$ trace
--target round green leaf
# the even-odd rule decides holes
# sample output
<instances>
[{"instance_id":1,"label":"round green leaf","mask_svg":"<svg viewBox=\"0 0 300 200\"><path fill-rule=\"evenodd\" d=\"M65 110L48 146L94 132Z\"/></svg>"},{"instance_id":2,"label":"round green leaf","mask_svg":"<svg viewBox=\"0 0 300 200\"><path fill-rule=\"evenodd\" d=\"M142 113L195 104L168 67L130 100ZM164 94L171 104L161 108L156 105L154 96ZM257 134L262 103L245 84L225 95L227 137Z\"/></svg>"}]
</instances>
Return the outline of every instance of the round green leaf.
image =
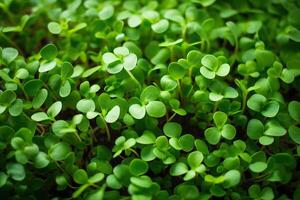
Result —
<instances>
[{"instance_id":1,"label":"round green leaf","mask_svg":"<svg viewBox=\"0 0 300 200\"><path fill-rule=\"evenodd\" d=\"M235 137L236 133L236 131L235 127L230 124L225 124L221 131L221 133L222 137L227 138L225 139L231 140Z\"/></svg>"},{"instance_id":2,"label":"round green leaf","mask_svg":"<svg viewBox=\"0 0 300 200\"><path fill-rule=\"evenodd\" d=\"M62 102L60 101L58 101L54 103L48 108L47 113L49 117L54 118L59 114L62 108Z\"/></svg>"},{"instance_id":3,"label":"round green leaf","mask_svg":"<svg viewBox=\"0 0 300 200\"><path fill-rule=\"evenodd\" d=\"M198 167L199 167L202 162L204 157L202 153L198 151L195 151L189 154L187 159L189 166L193 169L197 168Z\"/></svg>"},{"instance_id":4,"label":"round green leaf","mask_svg":"<svg viewBox=\"0 0 300 200\"><path fill-rule=\"evenodd\" d=\"M300 122L300 102L296 101L291 101L288 105L288 110L289 114L292 118L293 119L298 122Z\"/></svg>"},{"instance_id":5,"label":"round green leaf","mask_svg":"<svg viewBox=\"0 0 300 200\"><path fill-rule=\"evenodd\" d=\"M43 59L48 60L52 60L56 57L58 52L56 46L53 44L47 44L47 45L43 47L40 51L40 54Z\"/></svg>"},{"instance_id":6,"label":"round green leaf","mask_svg":"<svg viewBox=\"0 0 300 200\"><path fill-rule=\"evenodd\" d=\"M129 167L129 169L132 174L136 176L139 176L145 174L148 170L148 166L147 162L144 161L140 159L134 159L130 162Z\"/></svg>"},{"instance_id":7,"label":"round green leaf","mask_svg":"<svg viewBox=\"0 0 300 200\"><path fill-rule=\"evenodd\" d=\"M156 23L151 25L152 30L156 33L160 34L168 30L169 26L169 21L165 19L162 19Z\"/></svg>"},{"instance_id":8,"label":"round green leaf","mask_svg":"<svg viewBox=\"0 0 300 200\"><path fill-rule=\"evenodd\" d=\"M15 60L17 57L19 53L18 52L15 48L7 47L8 48L4 48L2 51L2 59L8 64Z\"/></svg>"},{"instance_id":9,"label":"round green leaf","mask_svg":"<svg viewBox=\"0 0 300 200\"><path fill-rule=\"evenodd\" d=\"M289 136L295 143L300 144L300 128L295 126L290 126L288 130Z\"/></svg>"},{"instance_id":10,"label":"round green leaf","mask_svg":"<svg viewBox=\"0 0 300 200\"><path fill-rule=\"evenodd\" d=\"M60 142L50 147L49 152L49 154L50 158L56 161L64 160L71 151L71 147L67 143L63 142Z\"/></svg>"},{"instance_id":11,"label":"round green leaf","mask_svg":"<svg viewBox=\"0 0 300 200\"><path fill-rule=\"evenodd\" d=\"M201 60L201 64L207 68L213 71L215 70L213 69L217 69L218 65L218 59L213 55L205 55Z\"/></svg>"},{"instance_id":12,"label":"round green leaf","mask_svg":"<svg viewBox=\"0 0 300 200\"><path fill-rule=\"evenodd\" d=\"M124 57L123 62L123 67L127 70L129 71L134 69L137 63L137 56L135 54L131 53L128 56Z\"/></svg>"},{"instance_id":13,"label":"round green leaf","mask_svg":"<svg viewBox=\"0 0 300 200\"><path fill-rule=\"evenodd\" d=\"M187 152L191 151L194 147L194 143L195 139L193 135L189 134L186 134L180 137L178 143L179 141L179 144L183 150Z\"/></svg>"},{"instance_id":14,"label":"round green leaf","mask_svg":"<svg viewBox=\"0 0 300 200\"><path fill-rule=\"evenodd\" d=\"M267 167L268 166L267 163L263 162L259 162L261 161L257 162L256 162L249 165L249 169L253 172L258 173L263 172Z\"/></svg>"},{"instance_id":15,"label":"round green leaf","mask_svg":"<svg viewBox=\"0 0 300 200\"><path fill-rule=\"evenodd\" d=\"M263 108L263 107L267 100L263 95L257 94L252 95L250 98L249 98L247 102L247 106L251 109L257 112L260 112Z\"/></svg>"},{"instance_id":16,"label":"round green leaf","mask_svg":"<svg viewBox=\"0 0 300 200\"><path fill-rule=\"evenodd\" d=\"M102 7L102 9L98 14L99 18L102 20L106 20L112 17L114 13L114 7L111 5L105 5L103 9Z\"/></svg>"},{"instance_id":17,"label":"round green leaf","mask_svg":"<svg viewBox=\"0 0 300 200\"><path fill-rule=\"evenodd\" d=\"M146 106L146 110L148 115L152 117L159 118L163 117L166 113L166 108L164 104L162 102L158 101L153 101L149 102Z\"/></svg>"},{"instance_id":18,"label":"round green leaf","mask_svg":"<svg viewBox=\"0 0 300 200\"><path fill-rule=\"evenodd\" d=\"M216 72L216 75L223 77L227 76L229 74L230 70L230 65L226 63L221 65L220 66Z\"/></svg>"},{"instance_id":19,"label":"round green leaf","mask_svg":"<svg viewBox=\"0 0 300 200\"><path fill-rule=\"evenodd\" d=\"M226 113L219 111L218 111L214 113L213 118L214 122L217 127L223 127L225 124L227 120L227 116Z\"/></svg>"},{"instance_id":20,"label":"round green leaf","mask_svg":"<svg viewBox=\"0 0 300 200\"><path fill-rule=\"evenodd\" d=\"M207 68L203 66L201 67L200 68L200 72L205 78L210 79L214 79L216 74L216 73Z\"/></svg>"},{"instance_id":21,"label":"round green leaf","mask_svg":"<svg viewBox=\"0 0 300 200\"><path fill-rule=\"evenodd\" d=\"M7 106L14 102L16 99L16 95L13 91L9 90L7 90L1 93L0 94L0 105L4 105Z\"/></svg>"},{"instance_id":22,"label":"round green leaf","mask_svg":"<svg viewBox=\"0 0 300 200\"><path fill-rule=\"evenodd\" d=\"M211 128L206 129L204 135L205 133L205 137L208 142L209 143L214 145L218 144L221 138L221 134L218 130L218 129L214 127L209 127Z\"/></svg>"},{"instance_id":23,"label":"round green leaf","mask_svg":"<svg viewBox=\"0 0 300 200\"><path fill-rule=\"evenodd\" d=\"M39 169L41 168L45 168L50 162L47 154L43 152L39 152L35 157L33 161L34 162L34 166Z\"/></svg>"},{"instance_id":24,"label":"round green leaf","mask_svg":"<svg viewBox=\"0 0 300 200\"><path fill-rule=\"evenodd\" d=\"M130 106L129 109L129 113L136 119L140 119L144 118L144 117L146 113L145 107L140 106L142 105L136 104L134 104Z\"/></svg>"},{"instance_id":25,"label":"round green leaf","mask_svg":"<svg viewBox=\"0 0 300 200\"><path fill-rule=\"evenodd\" d=\"M250 139L256 140L260 138L263 135L264 131L264 126L262 122L260 120L256 119L252 119L248 122L247 129L247 134Z\"/></svg>"},{"instance_id":26,"label":"round green leaf","mask_svg":"<svg viewBox=\"0 0 300 200\"><path fill-rule=\"evenodd\" d=\"M172 62L174 63L170 63L168 67L168 71L171 77L177 80L180 79L181 79L185 76L185 72L186 72L183 66L182 67L179 63L175 62Z\"/></svg>"},{"instance_id":27,"label":"round green leaf","mask_svg":"<svg viewBox=\"0 0 300 200\"><path fill-rule=\"evenodd\" d=\"M128 26L132 28L138 27L142 22L142 20L140 16L136 15L133 15L129 17L128 20Z\"/></svg>"},{"instance_id":28,"label":"round green leaf","mask_svg":"<svg viewBox=\"0 0 300 200\"><path fill-rule=\"evenodd\" d=\"M279 104L277 101L271 101L269 102L264 106L262 111L261 112L263 116L268 117L270 118L275 117L279 110L280 105Z\"/></svg>"},{"instance_id":29,"label":"round green leaf","mask_svg":"<svg viewBox=\"0 0 300 200\"><path fill-rule=\"evenodd\" d=\"M224 175L224 187L227 188L233 187L239 184L240 182L241 177L241 173L237 170L231 170L227 172Z\"/></svg>"},{"instance_id":30,"label":"round green leaf","mask_svg":"<svg viewBox=\"0 0 300 200\"><path fill-rule=\"evenodd\" d=\"M7 173L13 180L18 181L22 181L25 177L26 176L24 167L22 167L24 166L18 163L9 163L9 165L8 163L6 167L7 169Z\"/></svg>"},{"instance_id":31,"label":"round green leaf","mask_svg":"<svg viewBox=\"0 0 300 200\"><path fill-rule=\"evenodd\" d=\"M38 122L48 120L50 119L48 115L46 113L42 112L37 112L39 113L36 113L31 116L31 119Z\"/></svg>"},{"instance_id":32,"label":"round green leaf","mask_svg":"<svg viewBox=\"0 0 300 200\"><path fill-rule=\"evenodd\" d=\"M143 90L140 96L141 101L145 103L147 102L156 100L159 96L160 94L160 90L156 87L152 85L150 85L143 89Z\"/></svg>"},{"instance_id":33,"label":"round green leaf","mask_svg":"<svg viewBox=\"0 0 300 200\"><path fill-rule=\"evenodd\" d=\"M83 184L87 182L88 178L88 176L85 170L81 169L78 169L78 171L77 169L73 175L73 178L75 182L79 184Z\"/></svg>"},{"instance_id":34,"label":"round green leaf","mask_svg":"<svg viewBox=\"0 0 300 200\"><path fill-rule=\"evenodd\" d=\"M62 30L62 29L59 23L55 22L52 22L48 23L48 29L50 33L55 34L59 34Z\"/></svg>"},{"instance_id":35,"label":"round green leaf","mask_svg":"<svg viewBox=\"0 0 300 200\"><path fill-rule=\"evenodd\" d=\"M174 164L173 164L170 169L170 175L173 176L179 176L184 174L188 172L188 167L185 163L181 162L179 162Z\"/></svg>"},{"instance_id":36,"label":"round green leaf","mask_svg":"<svg viewBox=\"0 0 300 200\"><path fill-rule=\"evenodd\" d=\"M265 146L272 144L274 142L274 138L273 137L265 136L261 136L259 139L259 143Z\"/></svg>"},{"instance_id":37,"label":"round green leaf","mask_svg":"<svg viewBox=\"0 0 300 200\"><path fill-rule=\"evenodd\" d=\"M84 113L91 112L95 110L95 104L93 100L89 99L81 99L76 105L77 110Z\"/></svg>"},{"instance_id":38,"label":"round green leaf","mask_svg":"<svg viewBox=\"0 0 300 200\"><path fill-rule=\"evenodd\" d=\"M105 117L105 121L108 123L113 123L117 121L120 115L120 106L117 105L115 106L109 111Z\"/></svg>"},{"instance_id":39,"label":"round green leaf","mask_svg":"<svg viewBox=\"0 0 300 200\"><path fill-rule=\"evenodd\" d=\"M163 130L164 134L168 136L169 137L174 137L178 138L181 135L182 129L181 125L175 122L168 122L163 126Z\"/></svg>"}]
</instances>

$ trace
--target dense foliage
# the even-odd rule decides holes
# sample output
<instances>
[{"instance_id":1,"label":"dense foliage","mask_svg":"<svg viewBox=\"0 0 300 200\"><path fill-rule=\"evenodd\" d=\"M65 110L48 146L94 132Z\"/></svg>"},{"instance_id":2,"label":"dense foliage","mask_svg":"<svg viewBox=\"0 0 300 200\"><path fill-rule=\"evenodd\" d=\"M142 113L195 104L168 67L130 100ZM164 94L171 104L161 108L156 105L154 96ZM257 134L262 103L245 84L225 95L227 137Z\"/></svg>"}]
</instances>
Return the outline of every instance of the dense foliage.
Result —
<instances>
[{"instance_id":1,"label":"dense foliage","mask_svg":"<svg viewBox=\"0 0 300 200\"><path fill-rule=\"evenodd\" d=\"M300 143L300 1L292 0L104 0L1 0L0 8L0 199L34 199L139 200L187 200L230 199L281 200L300 199L300 169L299 165Z\"/></svg>"}]
</instances>

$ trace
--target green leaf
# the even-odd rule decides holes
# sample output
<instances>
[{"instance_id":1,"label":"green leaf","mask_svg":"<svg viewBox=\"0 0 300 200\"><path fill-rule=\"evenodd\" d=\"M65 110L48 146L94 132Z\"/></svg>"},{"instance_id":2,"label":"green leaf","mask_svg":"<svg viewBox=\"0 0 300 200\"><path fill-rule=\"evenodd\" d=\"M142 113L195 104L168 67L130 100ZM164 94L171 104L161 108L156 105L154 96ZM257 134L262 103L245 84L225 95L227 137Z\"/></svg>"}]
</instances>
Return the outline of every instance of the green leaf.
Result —
<instances>
[{"instance_id":1,"label":"green leaf","mask_svg":"<svg viewBox=\"0 0 300 200\"><path fill-rule=\"evenodd\" d=\"M132 174L136 176L139 176L145 174L148 170L148 166L147 162L144 161L140 159L134 159L130 162L129 167L129 169Z\"/></svg>"},{"instance_id":2,"label":"green leaf","mask_svg":"<svg viewBox=\"0 0 300 200\"><path fill-rule=\"evenodd\" d=\"M295 143L300 144L300 128L299 128L295 126L290 126L288 130L289 136Z\"/></svg>"},{"instance_id":3,"label":"green leaf","mask_svg":"<svg viewBox=\"0 0 300 200\"><path fill-rule=\"evenodd\" d=\"M73 69L73 65L69 62L63 62L62 66L61 67L61 75L63 79L65 79L71 77L71 75L72 75L74 71Z\"/></svg>"},{"instance_id":4,"label":"green leaf","mask_svg":"<svg viewBox=\"0 0 300 200\"><path fill-rule=\"evenodd\" d=\"M95 110L95 104L93 100L89 99L81 99L76 105L77 110L81 112L86 113L91 112Z\"/></svg>"},{"instance_id":5,"label":"green leaf","mask_svg":"<svg viewBox=\"0 0 300 200\"><path fill-rule=\"evenodd\" d=\"M137 56L135 54L131 53L128 56L124 57L123 61L123 65L124 69L126 69L128 71L132 70L136 67L137 61Z\"/></svg>"},{"instance_id":6,"label":"green leaf","mask_svg":"<svg viewBox=\"0 0 300 200\"><path fill-rule=\"evenodd\" d=\"M204 135L205 133L205 137L207 141L207 142L213 145L214 145L218 144L221 138L221 134L218 130L217 128L213 127L206 129Z\"/></svg>"},{"instance_id":7,"label":"green leaf","mask_svg":"<svg viewBox=\"0 0 300 200\"><path fill-rule=\"evenodd\" d=\"M160 90L156 87L152 85L150 85L143 89L142 94L141 92L140 98L143 103L147 103L147 102L156 100L159 96L160 94Z\"/></svg>"},{"instance_id":8,"label":"green leaf","mask_svg":"<svg viewBox=\"0 0 300 200\"><path fill-rule=\"evenodd\" d=\"M7 172L8 176L10 176L13 180L18 181L22 181L25 177L26 176L24 167L22 167L24 166L18 163L8 163L6 167L7 168Z\"/></svg>"},{"instance_id":9,"label":"green leaf","mask_svg":"<svg viewBox=\"0 0 300 200\"><path fill-rule=\"evenodd\" d=\"M67 155L71 152L71 148L68 143L62 142L60 142L50 147L49 151L49 155L51 159L55 160L53 161L58 161L66 159Z\"/></svg>"},{"instance_id":10,"label":"green leaf","mask_svg":"<svg viewBox=\"0 0 300 200\"><path fill-rule=\"evenodd\" d=\"M85 170L81 169L78 169L78 171L77 169L73 175L73 178L76 183L79 184L85 184L87 182L88 178L88 176Z\"/></svg>"},{"instance_id":11,"label":"green leaf","mask_svg":"<svg viewBox=\"0 0 300 200\"><path fill-rule=\"evenodd\" d=\"M142 105L136 104L134 104L130 106L129 109L129 113L136 119L140 119L144 118L144 117L146 113L145 107L140 106Z\"/></svg>"},{"instance_id":12,"label":"green leaf","mask_svg":"<svg viewBox=\"0 0 300 200\"><path fill-rule=\"evenodd\" d=\"M213 55L205 55L201 60L201 64L207 68L214 71L216 68L217 70L218 65L218 61L216 57Z\"/></svg>"},{"instance_id":13,"label":"green leaf","mask_svg":"<svg viewBox=\"0 0 300 200\"><path fill-rule=\"evenodd\" d=\"M39 108L43 105L46 100L48 96L48 91L45 89L41 89L36 95L33 99L32 101L32 105L34 109L38 109Z\"/></svg>"},{"instance_id":14,"label":"green leaf","mask_svg":"<svg viewBox=\"0 0 300 200\"><path fill-rule=\"evenodd\" d=\"M4 184L5 186L8 178L8 177L4 172L0 172L0 188L4 186Z\"/></svg>"},{"instance_id":15,"label":"green leaf","mask_svg":"<svg viewBox=\"0 0 300 200\"><path fill-rule=\"evenodd\" d=\"M219 111L218 111L214 113L213 118L215 125L220 128L224 126L227 120L227 116L226 113Z\"/></svg>"},{"instance_id":16,"label":"green leaf","mask_svg":"<svg viewBox=\"0 0 300 200\"><path fill-rule=\"evenodd\" d=\"M114 7L111 5L105 5L102 9L98 14L98 15L101 20L105 20L109 19L113 16L114 12Z\"/></svg>"},{"instance_id":17,"label":"green leaf","mask_svg":"<svg viewBox=\"0 0 300 200\"><path fill-rule=\"evenodd\" d=\"M226 138L226 139L230 140L234 139L235 135L236 135L236 131L235 127L230 124L226 124L222 129L221 133L222 137Z\"/></svg>"},{"instance_id":18,"label":"green leaf","mask_svg":"<svg viewBox=\"0 0 300 200\"><path fill-rule=\"evenodd\" d=\"M42 73L50 71L56 67L56 61L53 60L53 61L42 62L39 69L39 72Z\"/></svg>"},{"instance_id":19,"label":"green leaf","mask_svg":"<svg viewBox=\"0 0 300 200\"><path fill-rule=\"evenodd\" d=\"M230 65L228 64L224 64L220 65L220 66L216 72L216 75L223 77L227 76L229 74L230 70Z\"/></svg>"},{"instance_id":20,"label":"green leaf","mask_svg":"<svg viewBox=\"0 0 300 200\"><path fill-rule=\"evenodd\" d=\"M183 150L187 152L191 151L194 147L194 143L195 139L193 135L189 134L184 134L186 135L181 136L178 141L179 143L179 144Z\"/></svg>"},{"instance_id":21,"label":"green leaf","mask_svg":"<svg viewBox=\"0 0 300 200\"><path fill-rule=\"evenodd\" d=\"M267 167L268 166L267 163L263 162L256 162L254 163L253 163L249 165L249 169L253 172L258 173L263 172Z\"/></svg>"},{"instance_id":22,"label":"green leaf","mask_svg":"<svg viewBox=\"0 0 300 200\"><path fill-rule=\"evenodd\" d=\"M15 101L16 99L16 95L13 91L9 90L7 90L1 93L0 94L0 105L8 106L9 105Z\"/></svg>"},{"instance_id":23,"label":"green leaf","mask_svg":"<svg viewBox=\"0 0 300 200\"><path fill-rule=\"evenodd\" d=\"M205 78L210 79L214 79L216 74L216 73L207 68L203 66L201 67L200 68L200 72Z\"/></svg>"},{"instance_id":24,"label":"green leaf","mask_svg":"<svg viewBox=\"0 0 300 200\"><path fill-rule=\"evenodd\" d=\"M263 95L257 94L252 95L250 98L249 98L247 102L247 106L251 109L257 112L260 112L263 108L263 107L267 100Z\"/></svg>"},{"instance_id":25,"label":"green leaf","mask_svg":"<svg viewBox=\"0 0 300 200\"><path fill-rule=\"evenodd\" d=\"M267 146L273 143L274 142L274 138L273 137L265 136L261 136L259 139L259 143L265 146Z\"/></svg>"},{"instance_id":26,"label":"green leaf","mask_svg":"<svg viewBox=\"0 0 300 200\"><path fill-rule=\"evenodd\" d=\"M47 167L50 162L50 161L47 154L43 152L39 152L35 157L33 163L34 161L34 166L39 169L42 168L43 168Z\"/></svg>"},{"instance_id":27,"label":"green leaf","mask_svg":"<svg viewBox=\"0 0 300 200\"><path fill-rule=\"evenodd\" d=\"M198 167L199 167L202 162L204 157L202 153L198 151L193 151L195 152L190 153L187 158L187 161L189 165L192 169L194 169Z\"/></svg>"},{"instance_id":28,"label":"green leaf","mask_svg":"<svg viewBox=\"0 0 300 200\"><path fill-rule=\"evenodd\" d=\"M188 167L185 163L181 162L179 162L174 164L173 164L170 169L170 175L173 176L179 176L187 173L188 171Z\"/></svg>"},{"instance_id":29,"label":"green leaf","mask_svg":"<svg viewBox=\"0 0 300 200\"><path fill-rule=\"evenodd\" d=\"M137 15L133 15L129 17L128 20L128 26L132 28L135 28L139 26L142 22L142 20L140 16Z\"/></svg>"},{"instance_id":30,"label":"green leaf","mask_svg":"<svg viewBox=\"0 0 300 200\"><path fill-rule=\"evenodd\" d=\"M59 23L55 22L49 22L47 27L48 27L49 32L53 34L59 34L62 30L62 29Z\"/></svg>"},{"instance_id":31,"label":"green leaf","mask_svg":"<svg viewBox=\"0 0 300 200\"><path fill-rule=\"evenodd\" d=\"M109 187L113 189L119 189L123 186L122 185L116 177L115 175L111 174L107 176L106 181L106 182L108 186Z\"/></svg>"},{"instance_id":32,"label":"green leaf","mask_svg":"<svg viewBox=\"0 0 300 200\"><path fill-rule=\"evenodd\" d=\"M167 122L163 127L163 131L166 136L170 137L174 137L178 138L181 134L182 133L182 129L181 125L175 122Z\"/></svg>"},{"instance_id":33,"label":"green leaf","mask_svg":"<svg viewBox=\"0 0 300 200\"><path fill-rule=\"evenodd\" d=\"M148 115L152 117L159 118L163 117L166 113L166 108L164 104L162 102L158 101L153 101L149 102L146 106L146 110Z\"/></svg>"},{"instance_id":34,"label":"green leaf","mask_svg":"<svg viewBox=\"0 0 300 200\"><path fill-rule=\"evenodd\" d=\"M2 59L8 64L9 64L16 59L19 53L18 52L15 48L7 47L8 48L4 48L2 51Z\"/></svg>"},{"instance_id":35,"label":"green leaf","mask_svg":"<svg viewBox=\"0 0 300 200\"><path fill-rule=\"evenodd\" d=\"M266 131L263 133L268 136L273 136L277 137L285 135L287 131L286 130L283 126L280 125L277 121L274 120L270 121L266 124Z\"/></svg>"},{"instance_id":36,"label":"green leaf","mask_svg":"<svg viewBox=\"0 0 300 200\"><path fill-rule=\"evenodd\" d=\"M292 118L293 119L298 122L300 122L300 102L296 101L292 101L290 102L289 102L288 106L288 110L289 114Z\"/></svg>"},{"instance_id":37,"label":"green leaf","mask_svg":"<svg viewBox=\"0 0 300 200\"><path fill-rule=\"evenodd\" d=\"M115 106L107 113L105 117L105 121L108 123L113 123L117 121L120 115L120 106L117 105Z\"/></svg>"},{"instance_id":38,"label":"green leaf","mask_svg":"<svg viewBox=\"0 0 300 200\"><path fill-rule=\"evenodd\" d=\"M55 118L60 112L62 108L62 102L60 101L58 101L54 103L48 108L47 113L50 118Z\"/></svg>"},{"instance_id":39,"label":"green leaf","mask_svg":"<svg viewBox=\"0 0 300 200\"><path fill-rule=\"evenodd\" d=\"M192 0L193 2L198 3L205 7L211 6L216 0Z\"/></svg>"},{"instance_id":40,"label":"green leaf","mask_svg":"<svg viewBox=\"0 0 300 200\"><path fill-rule=\"evenodd\" d=\"M69 81L67 80L63 83L62 84L59 91L59 95L62 97L66 97L70 95L71 91L71 89L72 89Z\"/></svg>"},{"instance_id":41,"label":"green leaf","mask_svg":"<svg viewBox=\"0 0 300 200\"><path fill-rule=\"evenodd\" d=\"M161 20L151 25L152 30L156 33L160 34L163 33L168 30L169 26L169 21L165 19L161 19Z\"/></svg>"},{"instance_id":42,"label":"green leaf","mask_svg":"<svg viewBox=\"0 0 300 200\"><path fill-rule=\"evenodd\" d=\"M58 52L56 46L53 44L47 44L47 45L43 47L40 51L40 54L43 59L48 60L52 60L56 57Z\"/></svg>"},{"instance_id":43,"label":"green leaf","mask_svg":"<svg viewBox=\"0 0 300 200\"><path fill-rule=\"evenodd\" d=\"M250 139L256 140L260 138L263 135L264 131L264 126L262 122L260 120L256 119L252 119L248 122L247 129L247 134Z\"/></svg>"},{"instance_id":44,"label":"green leaf","mask_svg":"<svg viewBox=\"0 0 300 200\"><path fill-rule=\"evenodd\" d=\"M155 143L156 137L154 133L150 131L146 130L145 130L141 136L137 138L136 137L136 142L142 144L151 144Z\"/></svg>"},{"instance_id":45,"label":"green leaf","mask_svg":"<svg viewBox=\"0 0 300 200\"><path fill-rule=\"evenodd\" d=\"M174 63L170 63L168 67L168 71L171 77L175 79L176 80L182 79L185 75L185 68L178 63L176 62L172 62Z\"/></svg>"},{"instance_id":46,"label":"green leaf","mask_svg":"<svg viewBox=\"0 0 300 200\"><path fill-rule=\"evenodd\" d=\"M9 110L10 115L13 116L19 116L23 111L23 101L20 99L18 99L15 101L14 102L10 107Z\"/></svg>"},{"instance_id":47,"label":"green leaf","mask_svg":"<svg viewBox=\"0 0 300 200\"><path fill-rule=\"evenodd\" d=\"M43 121L50 120L49 116L45 113L43 112L39 112L34 114L31 116L31 119L37 122Z\"/></svg>"},{"instance_id":48,"label":"green leaf","mask_svg":"<svg viewBox=\"0 0 300 200\"><path fill-rule=\"evenodd\" d=\"M39 91L43 85L43 82L41 80L37 79L33 79L28 81L24 84L24 89L27 95L32 96L36 96Z\"/></svg>"},{"instance_id":49,"label":"green leaf","mask_svg":"<svg viewBox=\"0 0 300 200\"><path fill-rule=\"evenodd\" d=\"M23 68L21 68L17 70L15 76L16 77L19 79L24 79L28 78L29 74L28 70Z\"/></svg>"},{"instance_id":50,"label":"green leaf","mask_svg":"<svg viewBox=\"0 0 300 200\"><path fill-rule=\"evenodd\" d=\"M239 184L240 182L241 177L241 173L237 170L231 170L227 172L224 175L224 188L230 188L235 186Z\"/></svg>"},{"instance_id":51,"label":"green leaf","mask_svg":"<svg viewBox=\"0 0 300 200\"><path fill-rule=\"evenodd\" d=\"M264 106L262 111L261 112L263 116L271 118L276 116L279 110L280 106L278 102L276 101L271 101L269 102Z\"/></svg>"}]
</instances>

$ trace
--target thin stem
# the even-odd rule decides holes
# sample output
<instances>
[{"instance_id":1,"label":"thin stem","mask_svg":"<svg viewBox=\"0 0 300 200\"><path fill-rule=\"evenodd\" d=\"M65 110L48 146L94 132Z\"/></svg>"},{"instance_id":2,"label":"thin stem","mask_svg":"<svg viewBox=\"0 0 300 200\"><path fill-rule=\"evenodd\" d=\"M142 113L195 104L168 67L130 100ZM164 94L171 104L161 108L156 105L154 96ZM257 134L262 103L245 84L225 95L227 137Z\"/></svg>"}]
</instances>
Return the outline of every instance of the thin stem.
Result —
<instances>
[{"instance_id":1,"label":"thin stem","mask_svg":"<svg viewBox=\"0 0 300 200\"><path fill-rule=\"evenodd\" d=\"M176 113L171 114L173 115L168 119L168 122L172 120L176 115Z\"/></svg>"},{"instance_id":2,"label":"thin stem","mask_svg":"<svg viewBox=\"0 0 300 200\"><path fill-rule=\"evenodd\" d=\"M139 157L138 153L133 149L131 147L129 150L134 153L137 157Z\"/></svg>"},{"instance_id":3,"label":"thin stem","mask_svg":"<svg viewBox=\"0 0 300 200\"><path fill-rule=\"evenodd\" d=\"M126 70L126 71L131 78L138 86L141 91L142 87L140 83L129 70Z\"/></svg>"},{"instance_id":4,"label":"thin stem","mask_svg":"<svg viewBox=\"0 0 300 200\"><path fill-rule=\"evenodd\" d=\"M103 121L104 123L107 136L108 141L112 140L111 139L111 136L109 128L103 116L101 116L103 115L99 113L99 115Z\"/></svg>"},{"instance_id":5,"label":"thin stem","mask_svg":"<svg viewBox=\"0 0 300 200\"><path fill-rule=\"evenodd\" d=\"M243 113L244 112L246 108L246 104L248 93L249 92L244 92L243 95L242 108Z\"/></svg>"},{"instance_id":6,"label":"thin stem","mask_svg":"<svg viewBox=\"0 0 300 200\"><path fill-rule=\"evenodd\" d=\"M15 80L15 81L19 87L22 91L27 101L28 99L29 101L29 98L25 91L23 86L20 82L19 80Z\"/></svg>"}]
</instances>

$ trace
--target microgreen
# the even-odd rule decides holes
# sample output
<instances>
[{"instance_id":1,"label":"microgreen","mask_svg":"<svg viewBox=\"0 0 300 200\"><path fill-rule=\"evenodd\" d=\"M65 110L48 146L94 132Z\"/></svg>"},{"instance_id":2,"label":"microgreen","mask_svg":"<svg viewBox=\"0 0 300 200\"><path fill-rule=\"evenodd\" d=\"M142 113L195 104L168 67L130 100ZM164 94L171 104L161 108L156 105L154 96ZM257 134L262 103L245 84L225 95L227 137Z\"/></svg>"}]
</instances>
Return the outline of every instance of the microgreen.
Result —
<instances>
[{"instance_id":1,"label":"microgreen","mask_svg":"<svg viewBox=\"0 0 300 200\"><path fill-rule=\"evenodd\" d=\"M191 200L232 199L279 200L300 199L299 161L300 151L300 5L298 0L270 0L266 1L252 0L239 1L203 0L141 0L83 0L63 1L49 0L21 1L5 0L0 2L0 193L1 199L30 199L139 200Z\"/></svg>"}]
</instances>

